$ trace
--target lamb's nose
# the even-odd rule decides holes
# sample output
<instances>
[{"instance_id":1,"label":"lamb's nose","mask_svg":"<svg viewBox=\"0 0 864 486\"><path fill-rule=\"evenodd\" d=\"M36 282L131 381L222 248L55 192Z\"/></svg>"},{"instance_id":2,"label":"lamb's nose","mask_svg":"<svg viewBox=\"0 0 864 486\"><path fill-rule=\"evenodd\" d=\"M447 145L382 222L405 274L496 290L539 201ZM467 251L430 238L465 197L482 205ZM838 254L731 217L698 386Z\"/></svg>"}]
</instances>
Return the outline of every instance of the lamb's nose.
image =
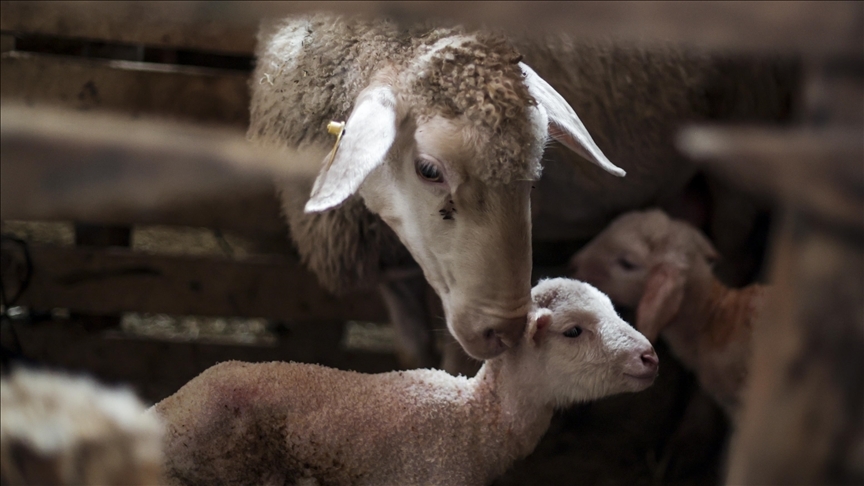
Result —
<instances>
[{"instance_id":1,"label":"lamb's nose","mask_svg":"<svg viewBox=\"0 0 864 486\"><path fill-rule=\"evenodd\" d=\"M656 372L659 366L659 360L653 348L649 351L644 353L640 356L643 366L648 369Z\"/></svg>"}]
</instances>

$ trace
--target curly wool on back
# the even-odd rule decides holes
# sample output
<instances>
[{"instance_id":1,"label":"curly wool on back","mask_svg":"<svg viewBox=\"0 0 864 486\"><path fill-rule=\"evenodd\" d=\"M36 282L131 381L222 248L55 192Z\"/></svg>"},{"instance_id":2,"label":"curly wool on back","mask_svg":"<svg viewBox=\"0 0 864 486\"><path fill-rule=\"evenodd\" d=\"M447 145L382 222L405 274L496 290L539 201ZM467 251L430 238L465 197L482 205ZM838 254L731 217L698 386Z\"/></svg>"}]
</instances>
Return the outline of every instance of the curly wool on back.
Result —
<instances>
[{"instance_id":1,"label":"curly wool on back","mask_svg":"<svg viewBox=\"0 0 864 486\"><path fill-rule=\"evenodd\" d=\"M503 37L476 34L468 41L460 45L443 47L418 76L409 92L416 93L418 99L413 106L428 107L449 118L464 116L473 123L482 138L478 145L488 147L491 152L484 157L486 164L473 168L482 181L492 184L506 184L515 179L537 179L541 173L539 163L513 170L514 161L529 160L531 130L528 124L527 107L537 105L523 81L523 74L518 64L522 57Z\"/></svg>"}]
</instances>

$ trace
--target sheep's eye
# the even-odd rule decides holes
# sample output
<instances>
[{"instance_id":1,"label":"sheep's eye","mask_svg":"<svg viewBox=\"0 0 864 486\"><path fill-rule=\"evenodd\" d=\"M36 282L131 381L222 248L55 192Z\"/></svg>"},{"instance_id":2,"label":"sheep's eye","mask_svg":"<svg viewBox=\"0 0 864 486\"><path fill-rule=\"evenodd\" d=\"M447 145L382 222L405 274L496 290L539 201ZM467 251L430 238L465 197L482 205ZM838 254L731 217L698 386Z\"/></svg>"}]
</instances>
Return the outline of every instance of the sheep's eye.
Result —
<instances>
[{"instance_id":1,"label":"sheep's eye","mask_svg":"<svg viewBox=\"0 0 864 486\"><path fill-rule=\"evenodd\" d=\"M441 182L444 180L440 170L436 165L429 161L419 158L415 162L415 167L418 175L424 179L431 182Z\"/></svg>"},{"instance_id":2,"label":"sheep's eye","mask_svg":"<svg viewBox=\"0 0 864 486\"><path fill-rule=\"evenodd\" d=\"M629 271L637 268L637 265L633 263L624 257L619 257L617 260L618 265L622 267L624 269Z\"/></svg>"},{"instance_id":3,"label":"sheep's eye","mask_svg":"<svg viewBox=\"0 0 864 486\"><path fill-rule=\"evenodd\" d=\"M575 338L582 334L583 331L581 327L577 326L574 327L567 330L563 333L564 336L570 338Z\"/></svg>"}]
</instances>

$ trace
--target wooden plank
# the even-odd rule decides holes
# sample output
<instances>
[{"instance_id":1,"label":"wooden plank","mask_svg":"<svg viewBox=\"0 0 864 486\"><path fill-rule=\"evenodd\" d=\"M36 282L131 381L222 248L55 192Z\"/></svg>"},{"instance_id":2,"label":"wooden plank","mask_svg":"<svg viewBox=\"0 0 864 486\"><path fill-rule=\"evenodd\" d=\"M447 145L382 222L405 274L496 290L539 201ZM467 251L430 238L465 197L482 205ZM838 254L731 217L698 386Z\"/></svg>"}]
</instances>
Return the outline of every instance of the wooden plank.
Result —
<instances>
[{"instance_id":1,"label":"wooden plank","mask_svg":"<svg viewBox=\"0 0 864 486\"><path fill-rule=\"evenodd\" d=\"M197 341L189 342L177 342L130 337L115 332L99 334L86 331L75 321L52 321L43 323L15 322L15 338L5 324L1 337L3 346L41 364L71 371L88 373L108 383L129 385L146 401L154 403L173 393L183 385L209 367L223 361L234 360L253 362L280 361L294 361L321 364L342 369L373 373L390 371L399 367L393 354L363 352L343 349L341 345L344 323L332 321L291 324L289 334L281 338L275 346L216 344Z\"/></svg>"},{"instance_id":2,"label":"wooden plank","mask_svg":"<svg viewBox=\"0 0 864 486\"><path fill-rule=\"evenodd\" d=\"M804 52L817 55L836 54L861 56L864 31L864 14L858 1L708 2L557 2L553 1L485 2L382 1L356 2L327 2L326 9L345 15L389 16L404 23L420 20L436 19L476 26L485 25L509 32L544 33L565 33L579 39L613 38L628 42L657 45L668 42L694 47L719 50ZM27 32L240 53L252 53L258 20L322 10L321 2L209 2L54 2L1 2L0 30Z\"/></svg>"},{"instance_id":3,"label":"wooden plank","mask_svg":"<svg viewBox=\"0 0 864 486\"><path fill-rule=\"evenodd\" d=\"M773 260L770 278L774 285L753 333L753 354L748 384L743 396L745 406L730 447L727 484L862 484L864 477L861 452L862 442L860 431L864 429L864 297L864 236L850 234L822 224L818 219L786 206L772 245Z\"/></svg>"},{"instance_id":4,"label":"wooden plank","mask_svg":"<svg viewBox=\"0 0 864 486\"><path fill-rule=\"evenodd\" d=\"M602 1L569 2L547 1L513 2L464 2L404 1L400 2L379 2L368 7L377 14L386 13L404 22L434 18L442 18L475 26L487 25L529 35L561 33L583 40L612 38L626 43L659 46L669 43L692 48L725 51L769 52L775 51L800 52L816 55L836 54L861 56L864 31L864 13L859 2L779 1L769 2L651 1L606 2Z\"/></svg>"},{"instance_id":5,"label":"wooden plank","mask_svg":"<svg viewBox=\"0 0 864 486\"><path fill-rule=\"evenodd\" d=\"M148 209L138 207L116 208L108 212L87 210L76 205L57 207L55 211L37 213L19 205L3 211L4 219L9 220L50 221L78 221L103 225L165 225L210 228L247 235L252 238L281 239L289 239L289 231L286 223L280 212L280 203L272 186L256 191L249 191L241 194L209 195L189 201L182 201L172 205Z\"/></svg>"},{"instance_id":6,"label":"wooden plank","mask_svg":"<svg viewBox=\"0 0 864 486\"><path fill-rule=\"evenodd\" d=\"M104 40L167 47L178 47L217 52L236 53L249 53L253 51L257 21L253 16L243 14L236 16L221 13L225 9L216 2L60 2L49 5L40 2L16 1L0 1L0 30L22 33L33 33ZM239 5L230 9L236 15Z\"/></svg>"},{"instance_id":7,"label":"wooden plank","mask_svg":"<svg viewBox=\"0 0 864 486\"><path fill-rule=\"evenodd\" d=\"M34 270L30 285L20 300L20 305L46 310L61 308L91 314L115 314L131 311L183 315L255 317L290 320L361 320L385 322L389 319L377 293L372 292L354 293L338 298L319 287L315 277L297 262L278 257L252 257L235 261L222 259L151 255L120 249L90 249L71 247L48 247L35 245L30 247Z\"/></svg>"},{"instance_id":8,"label":"wooden plank","mask_svg":"<svg viewBox=\"0 0 864 486\"><path fill-rule=\"evenodd\" d=\"M787 129L732 127L692 127L684 130L679 137L678 146L687 155L706 164L739 186L747 188L761 196L800 206L834 222L859 227L864 226L864 146L860 127L850 126L818 129L812 128Z\"/></svg>"},{"instance_id":9,"label":"wooden plank","mask_svg":"<svg viewBox=\"0 0 864 486\"><path fill-rule=\"evenodd\" d=\"M11 35L2 34L0 37L0 53L5 53L5 52L14 50L15 46L15 38Z\"/></svg>"},{"instance_id":10,"label":"wooden plank","mask_svg":"<svg viewBox=\"0 0 864 486\"><path fill-rule=\"evenodd\" d=\"M75 243L77 247L99 248L116 247L130 247L131 242L132 230L131 226L105 226L77 223L74 225ZM122 317L119 313L115 315L76 315L80 319L84 319L85 327L89 330L101 330L119 327Z\"/></svg>"},{"instance_id":11,"label":"wooden plank","mask_svg":"<svg viewBox=\"0 0 864 486\"><path fill-rule=\"evenodd\" d=\"M192 122L222 123L244 129L248 126L250 97L246 73L236 71L195 68L124 61L111 61L9 51L0 58L0 95L5 101L16 100L31 106L58 106L84 110L107 110L129 114L134 117L142 115L157 115L163 118L175 118Z\"/></svg>"},{"instance_id":12,"label":"wooden plank","mask_svg":"<svg viewBox=\"0 0 864 486\"><path fill-rule=\"evenodd\" d=\"M303 152L290 152L253 146L239 130L206 128L176 123L103 115L3 105L0 109L3 121L0 131L0 145L3 155L0 173L0 219L20 219L55 220L73 207L78 214L111 214L116 211L147 210L162 208L216 194L229 200L244 194L272 191L274 178L283 177L315 177L326 154L326 148L310 148Z\"/></svg>"}]
</instances>

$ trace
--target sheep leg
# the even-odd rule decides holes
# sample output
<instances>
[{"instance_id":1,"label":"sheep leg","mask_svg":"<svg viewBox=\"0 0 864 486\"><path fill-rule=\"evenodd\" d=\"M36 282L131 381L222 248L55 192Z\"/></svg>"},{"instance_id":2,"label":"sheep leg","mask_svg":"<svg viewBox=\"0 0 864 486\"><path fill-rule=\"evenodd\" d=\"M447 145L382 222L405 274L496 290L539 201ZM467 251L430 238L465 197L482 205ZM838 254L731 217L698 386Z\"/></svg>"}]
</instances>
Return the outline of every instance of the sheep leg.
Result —
<instances>
[{"instance_id":1,"label":"sheep leg","mask_svg":"<svg viewBox=\"0 0 864 486\"><path fill-rule=\"evenodd\" d=\"M417 276L385 281L379 285L379 291L387 308L390 319L396 329L397 343L397 355L401 366L405 368L432 368L437 366L438 359L426 302L426 284L423 276Z\"/></svg>"}]
</instances>

